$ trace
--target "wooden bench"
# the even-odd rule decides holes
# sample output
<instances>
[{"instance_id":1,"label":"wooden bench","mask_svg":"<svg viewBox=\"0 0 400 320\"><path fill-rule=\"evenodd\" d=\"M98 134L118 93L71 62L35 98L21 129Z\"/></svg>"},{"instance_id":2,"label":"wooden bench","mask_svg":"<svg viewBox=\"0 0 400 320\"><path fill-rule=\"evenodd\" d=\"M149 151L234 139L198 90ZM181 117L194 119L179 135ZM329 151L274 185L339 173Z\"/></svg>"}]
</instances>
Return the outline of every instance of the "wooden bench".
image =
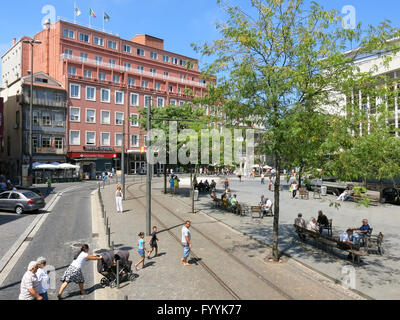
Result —
<instances>
[{"instance_id":1,"label":"wooden bench","mask_svg":"<svg viewBox=\"0 0 400 320\"><path fill-rule=\"evenodd\" d=\"M352 201L357 203L365 199L360 195L354 195L354 194L349 196L348 201ZM373 198L366 196L369 200L370 201L370 205L377 206L379 202L379 199Z\"/></svg>"},{"instance_id":2,"label":"wooden bench","mask_svg":"<svg viewBox=\"0 0 400 320\"><path fill-rule=\"evenodd\" d=\"M254 218L253 215L253 213L257 213L258 214L258 218L262 218L262 213L261 206L251 206L251 217Z\"/></svg>"},{"instance_id":3,"label":"wooden bench","mask_svg":"<svg viewBox=\"0 0 400 320\"><path fill-rule=\"evenodd\" d=\"M299 192L300 199L307 198L305 199L309 199L309 193L307 189L305 188L301 188L300 187Z\"/></svg>"},{"instance_id":4,"label":"wooden bench","mask_svg":"<svg viewBox=\"0 0 400 320\"><path fill-rule=\"evenodd\" d=\"M317 243L325 247L331 247L331 249L336 248L343 251L347 252L351 255L353 263L360 264L360 257L368 255L368 252L359 250L359 246L349 244L342 242L338 239L328 236L323 235L317 232L315 232L294 224L294 226L299 237L303 242L308 237L314 239Z\"/></svg>"}]
</instances>

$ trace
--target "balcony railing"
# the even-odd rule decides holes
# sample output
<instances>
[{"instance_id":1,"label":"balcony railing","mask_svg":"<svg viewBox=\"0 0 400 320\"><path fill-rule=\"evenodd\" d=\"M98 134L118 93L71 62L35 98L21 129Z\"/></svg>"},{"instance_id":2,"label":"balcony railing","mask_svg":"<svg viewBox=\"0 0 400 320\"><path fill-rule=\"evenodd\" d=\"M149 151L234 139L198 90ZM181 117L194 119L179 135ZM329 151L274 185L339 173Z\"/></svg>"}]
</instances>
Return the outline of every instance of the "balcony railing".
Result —
<instances>
[{"instance_id":1,"label":"balcony railing","mask_svg":"<svg viewBox=\"0 0 400 320\"><path fill-rule=\"evenodd\" d=\"M63 155L67 153L67 149L65 148L57 149L59 148L51 147L36 147L35 149L35 153L40 154L50 154Z\"/></svg>"},{"instance_id":2,"label":"balcony railing","mask_svg":"<svg viewBox=\"0 0 400 320\"><path fill-rule=\"evenodd\" d=\"M52 107L59 107L66 108L66 104L67 105L65 101L61 101L52 99L42 98L38 98L34 97L33 100L33 105L43 106ZM23 101L25 104L29 104L30 102L30 97L26 95L23 95Z\"/></svg>"},{"instance_id":3,"label":"balcony railing","mask_svg":"<svg viewBox=\"0 0 400 320\"><path fill-rule=\"evenodd\" d=\"M61 60L70 60L78 63L82 63L89 64L95 66L100 66L113 69L118 71L125 72L133 73L139 75L143 75L147 77L165 80L168 80L174 82L181 83L193 86L198 86L206 88L206 84L199 82L168 76L162 74L154 73L126 67L126 66L117 65L104 62L100 62L96 60L91 59L87 59L86 58L84 62L80 56L75 56L63 53L60 57Z\"/></svg>"}]
</instances>

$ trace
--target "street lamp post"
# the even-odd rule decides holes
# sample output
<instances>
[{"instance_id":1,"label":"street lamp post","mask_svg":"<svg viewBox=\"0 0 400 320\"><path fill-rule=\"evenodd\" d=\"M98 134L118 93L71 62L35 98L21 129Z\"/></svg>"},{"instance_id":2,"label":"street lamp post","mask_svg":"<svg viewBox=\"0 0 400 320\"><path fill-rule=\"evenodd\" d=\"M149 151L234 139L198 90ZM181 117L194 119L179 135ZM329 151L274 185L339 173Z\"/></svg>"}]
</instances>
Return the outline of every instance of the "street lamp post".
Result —
<instances>
[{"instance_id":1,"label":"street lamp post","mask_svg":"<svg viewBox=\"0 0 400 320\"><path fill-rule=\"evenodd\" d=\"M148 235L151 235L151 168L152 164L150 162L150 147L151 141L150 137L151 123L151 107L153 102L153 98L151 98L151 100L148 105L147 112L147 151L146 149L147 155L147 161L146 184L146 203L147 201L146 210L146 231ZM153 96L154 98L154 93Z\"/></svg>"},{"instance_id":2,"label":"street lamp post","mask_svg":"<svg viewBox=\"0 0 400 320\"><path fill-rule=\"evenodd\" d=\"M32 175L32 170L33 148L32 139L33 117L33 83L34 79L33 72L33 50L34 44L41 44L41 41L33 39L25 39L22 43L27 43L31 45L31 68L30 72L31 72L30 94L30 119L29 140L29 164L28 175L32 180L33 173Z\"/></svg>"},{"instance_id":3,"label":"street lamp post","mask_svg":"<svg viewBox=\"0 0 400 320\"><path fill-rule=\"evenodd\" d=\"M125 200L125 121L123 118L122 123L122 139L121 166L121 176L122 188L123 200Z\"/></svg>"}]
</instances>

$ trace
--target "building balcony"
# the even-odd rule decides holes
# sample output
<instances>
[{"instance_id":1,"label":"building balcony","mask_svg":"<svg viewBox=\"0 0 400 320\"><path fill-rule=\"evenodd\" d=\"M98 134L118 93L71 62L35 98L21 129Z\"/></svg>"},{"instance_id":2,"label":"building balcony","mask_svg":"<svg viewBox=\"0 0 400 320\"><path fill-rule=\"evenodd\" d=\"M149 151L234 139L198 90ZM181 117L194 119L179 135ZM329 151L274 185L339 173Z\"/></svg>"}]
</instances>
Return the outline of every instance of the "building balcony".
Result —
<instances>
[{"instance_id":1,"label":"building balcony","mask_svg":"<svg viewBox=\"0 0 400 320\"><path fill-rule=\"evenodd\" d=\"M168 76L161 74L138 70L139 69L127 68L129 67L119 65L102 62L97 61L92 59L88 59L82 60L81 56L76 56L65 54L61 54L60 60L67 60L79 63L87 64L96 67L103 67L108 68L122 72L128 72L133 74L145 76L151 78L178 83L186 84L186 85L206 88L206 84L199 82Z\"/></svg>"},{"instance_id":2,"label":"building balcony","mask_svg":"<svg viewBox=\"0 0 400 320\"><path fill-rule=\"evenodd\" d=\"M67 104L67 102L65 101L53 100L55 99L38 98L34 97L33 100L33 105L40 106L53 107L57 107L66 108ZM25 95L22 95L22 102L25 104L30 104L30 97Z\"/></svg>"},{"instance_id":3,"label":"building balcony","mask_svg":"<svg viewBox=\"0 0 400 320\"><path fill-rule=\"evenodd\" d=\"M59 149L54 147L36 147L34 150L35 153L38 154L45 154L62 155L66 155L67 151L67 148L63 148Z\"/></svg>"}]
</instances>

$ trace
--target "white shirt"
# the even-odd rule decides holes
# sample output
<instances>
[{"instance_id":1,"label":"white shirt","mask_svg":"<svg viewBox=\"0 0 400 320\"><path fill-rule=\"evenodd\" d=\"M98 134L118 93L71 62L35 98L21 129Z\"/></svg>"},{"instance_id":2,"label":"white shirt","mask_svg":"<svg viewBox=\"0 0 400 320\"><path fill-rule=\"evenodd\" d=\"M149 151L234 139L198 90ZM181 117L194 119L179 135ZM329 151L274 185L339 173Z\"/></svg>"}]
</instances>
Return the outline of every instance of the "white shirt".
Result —
<instances>
[{"instance_id":1,"label":"white shirt","mask_svg":"<svg viewBox=\"0 0 400 320\"><path fill-rule=\"evenodd\" d=\"M123 197L123 194L121 190L117 190L116 193L116 197Z\"/></svg>"},{"instance_id":2,"label":"white shirt","mask_svg":"<svg viewBox=\"0 0 400 320\"><path fill-rule=\"evenodd\" d=\"M350 240L349 236L347 232L343 232L340 236L340 240L341 242L350 241Z\"/></svg>"},{"instance_id":3,"label":"white shirt","mask_svg":"<svg viewBox=\"0 0 400 320\"><path fill-rule=\"evenodd\" d=\"M187 244L187 242L186 238L187 236L190 241L191 239L191 234L189 229L185 226L183 226L182 231L182 242L183 244Z\"/></svg>"},{"instance_id":4,"label":"white shirt","mask_svg":"<svg viewBox=\"0 0 400 320\"><path fill-rule=\"evenodd\" d=\"M89 254L83 251L79 254L79 255L71 264L73 267L81 269L84 264L87 260L86 259L88 255Z\"/></svg>"},{"instance_id":5,"label":"white shirt","mask_svg":"<svg viewBox=\"0 0 400 320\"><path fill-rule=\"evenodd\" d=\"M307 225L307 229L312 231L316 232L318 231L319 233L319 229L317 225L317 224L312 221L309 221Z\"/></svg>"},{"instance_id":6,"label":"white shirt","mask_svg":"<svg viewBox=\"0 0 400 320\"><path fill-rule=\"evenodd\" d=\"M269 198L266 202L266 206L267 208L271 208L272 204L271 200Z\"/></svg>"},{"instance_id":7,"label":"white shirt","mask_svg":"<svg viewBox=\"0 0 400 320\"><path fill-rule=\"evenodd\" d=\"M50 281L49 277L47 273L44 269L40 268L38 268L36 275L40 284L39 294L46 293L48 290L50 286Z\"/></svg>"},{"instance_id":8,"label":"white shirt","mask_svg":"<svg viewBox=\"0 0 400 320\"><path fill-rule=\"evenodd\" d=\"M29 292L29 289L33 289L37 291L39 291L39 287L40 285L37 278L36 274L35 274L30 271L26 271L21 281L20 290L19 300L34 300L34 296Z\"/></svg>"}]
</instances>

